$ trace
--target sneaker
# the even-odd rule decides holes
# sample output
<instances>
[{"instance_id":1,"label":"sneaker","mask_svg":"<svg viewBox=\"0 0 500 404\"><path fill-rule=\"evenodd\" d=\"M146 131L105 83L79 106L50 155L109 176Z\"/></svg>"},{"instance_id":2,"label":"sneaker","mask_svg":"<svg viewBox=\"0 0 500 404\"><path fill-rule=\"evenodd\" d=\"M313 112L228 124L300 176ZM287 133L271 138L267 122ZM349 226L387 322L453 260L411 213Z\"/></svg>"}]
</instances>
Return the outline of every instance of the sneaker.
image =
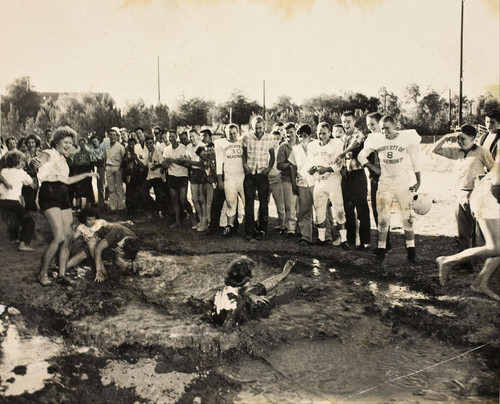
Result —
<instances>
[{"instance_id":1,"label":"sneaker","mask_svg":"<svg viewBox=\"0 0 500 404\"><path fill-rule=\"evenodd\" d=\"M233 233L233 227L231 226L226 226L222 234L223 237L231 237Z\"/></svg>"},{"instance_id":2,"label":"sneaker","mask_svg":"<svg viewBox=\"0 0 500 404\"><path fill-rule=\"evenodd\" d=\"M331 245L331 241L324 240L320 240L318 239L315 243L315 245L320 246L324 246L322 247L329 246Z\"/></svg>"},{"instance_id":3,"label":"sneaker","mask_svg":"<svg viewBox=\"0 0 500 404\"><path fill-rule=\"evenodd\" d=\"M198 230L198 229L201 225L201 221L200 223L196 223L198 224L192 226L193 231L194 230Z\"/></svg>"},{"instance_id":4,"label":"sneaker","mask_svg":"<svg viewBox=\"0 0 500 404\"><path fill-rule=\"evenodd\" d=\"M340 247L344 250L347 251L351 250L351 246L345 241L340 243Z\"/></svg>"},{"instance_id":5,"label":"sneaker","mask_svg":"<svg viewBox=\"0 0 500 404\"><path fill-rule=\"evenodd\" d=\"M416 254L416 252L415 247L407 247L407 259L412 263L417 263Z\"/></svg>"},{"instance_id":6,"label":"sneaker","mask_svg":"<svg viewBox=\"0 0 500 404\"><path fill-rule=\"evenodd\" d=\"M341 237L339 236L332 242L333 246L340 246L341 244Z\"/></svg>"},{"instance_id":7,"label":"sneaker","mask_svg":"<svg viewBox=\"0 0 500 404\"><path fill-rule=\"evenodd\" d=\"M369 244L363 245L365 244L362 244L356 247L357 252L358 251L369 251L371 249Z\"/></svg>"},{"instance_id":8,"label":"sneaker","mask_svg":"<svg viewBox=\"0 0 500 404\"><path fill-rule=\"evenodd\" d=\"M377 261L378 263L382 263L384 261L386 254L386 249L381 248L377 248L376 253Z\"/></svg>"},{"instance_id":9,"label":"sneaker","mask_svg":"<svg viewBox=\"0 0 500 404\"><path fill-rule=\"evenodd\" d=\"M204 232L208 230L208 226L207 226L203 224L201 224L196 230L199 232Z\"/></svg>"}]
</instances>

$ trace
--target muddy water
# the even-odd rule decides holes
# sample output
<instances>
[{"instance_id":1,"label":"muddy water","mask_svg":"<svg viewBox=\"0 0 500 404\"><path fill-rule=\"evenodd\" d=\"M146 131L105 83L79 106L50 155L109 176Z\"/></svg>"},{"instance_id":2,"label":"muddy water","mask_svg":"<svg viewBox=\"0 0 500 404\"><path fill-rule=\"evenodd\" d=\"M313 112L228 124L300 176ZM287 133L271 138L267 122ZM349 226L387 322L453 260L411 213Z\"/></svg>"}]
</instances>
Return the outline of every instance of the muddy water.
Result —
<instances>
[{"instance_id":1,"label":"muddy water","mask_svg":"<svg viewBox=\"0 0 500 404\"><path fill-rule=\"evenodd\" d=\"M124 301L112 314L95 313L71 321L68 340L42 337L31 330L19 331L19 325L4 321L1 342L3 355L0 359L1 395L32 393L59 379L47 370L52 358L76 352L73 345L94 347L100 352L115 352L99 368L99 376L95 382L104 387L114 386L130 390L147 402L176 402L207 373L221 375L231 386L231 401L244 402L378 402L390 399L404 402L480 400L482 386L494 384L495 375L489 372L482 356L476 351L459 357L463 351L404 326L395 329L385 316L397 307L421 309L431 316L454 320L457 312L436 303L437 299L401 283L349 280L343 278L343 268L314 259L300 259L289 277L271 293L272 309L268 316L241 326L233 332L225 333L206 322L203 304L223 282L225 267L237 254L213 254L209 256L159 256L141 252L143 264L140 272L122 277L111 292ZM285 259L277 254L269 254L253 272L256 282L280 271ZM155 354L143 349L133 361L124 352L122 347L155 347ZM184 362L203 354L210 359L209 364L192 360L189 366ZM13 371L18 366L26 366L26 375L20 376ZM165 359L160 352L180 352Z\"/></svg>"}]
</instances>

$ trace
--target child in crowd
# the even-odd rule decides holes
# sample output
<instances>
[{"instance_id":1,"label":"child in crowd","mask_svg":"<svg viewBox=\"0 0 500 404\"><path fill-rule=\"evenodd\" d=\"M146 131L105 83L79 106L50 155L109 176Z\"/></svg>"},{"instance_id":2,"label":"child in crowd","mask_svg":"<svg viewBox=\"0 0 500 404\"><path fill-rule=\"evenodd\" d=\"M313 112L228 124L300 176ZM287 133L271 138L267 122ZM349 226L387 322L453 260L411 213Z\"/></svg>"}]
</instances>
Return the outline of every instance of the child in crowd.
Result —
<instances>
[{"instance_id":1,"label":"child in crowd","mask_svg":"<svg viewBox=\"0 0 500 404\"><path fill-rule=\"evenodd\" d=\"M225 287L215 294L212 316L214 323L221 325L225 328L228 329L237 324L246 321L252 317L255 317L257 306L262 303L267 304L268 300L265 296L287 277L295 263L295 260L288 260L284 266L281 274L275 275L255 284L249 284L252 277L251 267L255 266L255 262L247 257L243 256L234 260L228 265L227 274L225 278Z\"/></svg>"},{"instance_id":2,"label":"child in crowd","mask_svg":"<svg viewBox=\"0 0 500 404\"><path fill-rule=\"evenodd\" d=\"M21 203L22 191L23 185L28 185L35 188L36 184L32 178L24 171L25 162L24 153L14 150L6 153L4 157L5 168L1 172L3 182L0 182L0 210L11 214L17 218L18 222L14 223L9 223L9 232L13 242L17 242L17 236L19 236L19 242L18 251L34 251L29 245L33 237L35 224L34 220L29 213ZM10 187L5 186L6 182ZM21 224L19 232L19 223Z\"/></svg>"}]
</instances>

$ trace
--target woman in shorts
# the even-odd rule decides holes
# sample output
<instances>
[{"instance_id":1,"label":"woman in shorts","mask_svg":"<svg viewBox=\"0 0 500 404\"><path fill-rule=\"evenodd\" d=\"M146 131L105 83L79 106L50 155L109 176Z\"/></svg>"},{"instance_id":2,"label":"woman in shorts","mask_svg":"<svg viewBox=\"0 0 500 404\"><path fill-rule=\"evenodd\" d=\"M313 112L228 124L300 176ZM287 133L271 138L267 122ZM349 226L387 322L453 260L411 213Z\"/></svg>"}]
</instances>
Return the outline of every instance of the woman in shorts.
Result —
<instances>
[{"instance_id":1,"label":"woman in shorts","mask_svg":"<svg viewBox=\"0 0 500 404\"><path fill-rule=\"evenodd\" d=\"M84 173L69 177L69 169L66 159L73 147L73 140L77 135L75 131L67 126L56 128L51 143L52 148L44 150L35 160L34 165L38 170L38 178L41 185L39 192L39 206L45 217L51 230L52 238L45 251L43 258L38 280L44 287L53 284L48 275L49 266L55 254L59 251L59 281L64 284L70 285L71 282L65 275L69 252L69 247L72 237L72 225L73 219L68 192L68 186L89 177L97 176L97 173Z\"/></svg>"}]
</instances>

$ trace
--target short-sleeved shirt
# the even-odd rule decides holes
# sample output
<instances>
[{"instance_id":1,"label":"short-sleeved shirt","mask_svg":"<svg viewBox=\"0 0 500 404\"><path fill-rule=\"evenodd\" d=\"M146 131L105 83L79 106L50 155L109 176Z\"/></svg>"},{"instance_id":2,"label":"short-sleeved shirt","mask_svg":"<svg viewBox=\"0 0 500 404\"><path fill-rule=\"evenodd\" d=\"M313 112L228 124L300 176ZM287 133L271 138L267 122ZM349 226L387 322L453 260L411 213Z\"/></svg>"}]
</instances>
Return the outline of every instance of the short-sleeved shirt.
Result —
<instances>
[{"instance_id":1,"label":"short-sleeved shirt","mask_svg":"<svg viewBox=\"0 0 500 404\"><path fill-rule=\"evenodd\" d=\"M116 248L121 241L128 237L132 237L137 238L136 234L131 230L126 227L119 224L109 224L102 227L97 231L96 230L95 235L102 240L107 240L109 248Z\"/></svg>"},{"instance_id":2,"label":"short-sleeved shirt","mask_svg":"<svg viewBox=\"0 0 500 404\"><path fill-rule=\"evenodd\" d=\"M230 142L227 138L217 140L215 144L216 162L216 171L218 175L226 174L227 175L244 175L243 162L243 152L241 139L238 139L234 142Z\"/></svg>"},{"instance_id":3,"label":"short-sleeved shirt","mask_svg":"<svg viewBox=\"0 0 500 404\"><path fill-rule=\"evenodd\" d=\"M342 167L342 165L338 165L334 163L336 156L342 152L343 148L343 143L341 139L335 138L334 139L330 139L328 143L324 145L319 142L311 142L309 153L309 165L308 170L314 166L320 166L331 167L334 173L339 174ZM325 179L329 177L331 173L327 171L325 174L319 175L320 174L315 175L316 179Z\"/></svg>"},{"instance_id":4,"label":"short-sleeved shirt","mask_svg":"<svg viewBox=\"0 0 500 404\"><path fill-rule=\"evenodd\" d=\"M38 178L41 183L46 181L51 182L61 181L62 178L68 178L69 174L69 167L66 158L55 149L47 149L42 153L46 153L51 157L48 161L39 168L38 173Z\"/></svg>"},{"instance_id":5,"label":"short-sleeved shirt","mask_svg":"<svg viewBox=\"0 0 500 404\"><path fill-rule=\"evenodd\" d=\"M408 177L408 159L413 154L417 156L412 159L413 168L415 172L420 171L418 164L418 149L421 138L415 130L412 129L408 130L403 130L399 131L397 136L393 139L387 139L385 135L381 133L372 133L364 143L364 147L361 159L363 163L366 163L367 158L372 152L377 152L379 158L381 171L380 179Z\"/></svg>"},{"instance_id":6,"label":"short-sleeved shirt","mask_svg":"<svg viewBox=\"0 0 500 404\"><path fill-rule=\"evenodd\" d=\"M464 151L458 147L443 147L436 153L450 159L459 161L458 174L458 185L460 189L469 191L474 189L474 181L477 175L485 174L485 166L489 172L493 166L494 162L493 158L487 148L474 144L468 151Z\"/></svg>"},{"instance_id":7,"label":"short-sleeved shirt","mask_svg":"<svg viewBox=\"0 0 500 404\"><path fill-rule=\"evenodd\" d=\"M185 146L182 144L180 142L175 150L171 145L165 148L163 155L164 158L169 158L174 159L183 158L187 157L188 153ZM168 168L168 175L178 177L188 177L188 168L184 166L172 162Z\"/></svg>"},{"instance_id":8,"label":"short-sleeved shirt","mask_svg":"<svg viewBox=\"0 0 500 404\"><path fill-rule=\"evenodd\" d=\"M365 136L362 132L355 128L352 134L344 136L344 150L351 146L355 141L360 146L346 154L345 159L345 166L347 171L353 171L358 170L363 168L363 167L358 160L357 157L359 153L363 148L363 144L365 140Z\"/></svg>"},{"instance_id":9,"label":"short-sleeved shirt","mask_svg":"<svg viewBox=\"0 0 500 404\"><path fill-rule=\"evenodd\" d=\"M307 172L312 165L310 164L311 154L310 152L311 148L314 148L314 140L306 145L303 144L303 143L293 146L292 151L289 158L290 163L297 167L297 186L305 187L309 187L314 185L314 178Z\"/></svg>"},{"instance_id":10,"label":"short-sleeved shirt","mask_svg":"<svg viewBox=\"0 0 500 404\"><path fill-rule=\"evenodd\" d=\"M264 133L260 139L257 138L254 132L244 135L242 142L243 146L247 149L247 162L252 174L261 174L269 165L270 157L269 150L274 149L274 139L271 134Z\"/></svg>"},{"instance_id":11,"label":"short-sleeved shirt","mask_svg":"<svg viewBox=\"0 0 500 404\"><path fill-rule=\"evenodd\" d=\"M115 144L109 147L110 148L106 150L106 166L120 167L121 165L126 152L124 146L117 142Z\"/></svg>"},{"instance_id":12,"label":"short-sleeved shirt","mask_svg":"<svg viewBox=\"0 0 500 404\"><path fill-rule=\"evenodd\" d=\"M78 225L76 229L78 231L82 234L83 238L87 241L94 236L95 232L96 232L101 228L104 226L109 224L106 220L102 219L96 219L94 223L91 227L87 226L83 223Z\"/></svg>"},{"instance_id":13,"label":"short-sleeved shirt","mask_svg":"<svg viewBox=\"0 0 500 404\"><path fill-rule=\"evenodd\" d=\"M159 149L155 148L152 153L148 151L147 163L148 171L147 180L151 180L157 178L162 178L164 177L162 173L161 172L160 167L155 170L151 169L154 164L158 164L162 162L163 160L163 154Z\"/></svg>"},{"instance_id":14,"label":"short-sleeved shirt","mask_svg":"<svg viewBox=\"0 0 500 404\"><path fill-rule=\"evenodd\" d=\"M283 142L280 146L278 150L277 157L276 156L277 167L280 163L284 163L288 162L289 157L292 151L292 146L287 142ZM289 182L291 181L291 176L290 172L292 168L288 167L286 168L281 170L282 181L283 180Z\"/></svg>"},{"instance_id":15,"label":"short-sleeved shirt","mask_svg":"<svg viewBox=\"0 0 500 404\"><path fill-rule=\"evenodd\" d=\"M22 193L22 189L23 185L28 185L32 184L33 180L23 169L15 168L6 168L1 171L1 173L4 178L13 188L9 189L6 188L3 183L0 183L0 199L5 200L9 200L20 201Z\"/></svg>"}]
</instances>

